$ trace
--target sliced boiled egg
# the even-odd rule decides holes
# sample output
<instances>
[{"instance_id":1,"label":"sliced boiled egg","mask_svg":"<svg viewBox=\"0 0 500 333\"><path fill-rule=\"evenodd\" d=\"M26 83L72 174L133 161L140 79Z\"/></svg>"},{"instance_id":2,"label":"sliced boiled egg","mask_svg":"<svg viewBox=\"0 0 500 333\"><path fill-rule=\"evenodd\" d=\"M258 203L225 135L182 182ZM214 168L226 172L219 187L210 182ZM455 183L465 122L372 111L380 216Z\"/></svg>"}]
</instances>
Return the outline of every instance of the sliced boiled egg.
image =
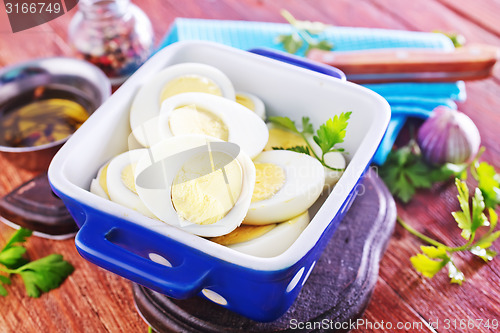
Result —
<instances>
[{"instance_id":1,"label":"sliced boiled egg","mask_svg":"<svg viewBox=\"0 0 500 333\"><path fill-rule=\"evenodd\" d=\"M307 210L317 199L321 193L324 185L324 170L322 164L314 158L308 155L291 151L281 150L263 151L254 161L256 172L256 181L252 197L252 202L244 221L245 224L259 225L280 222L290 219Z\"/></svg>"},{"instance_id":2,"label":"sliced boiled egg","mask_svg":"<svg viewBox=\"0 0 500 333\"><path fill-rule=\"evenodd\" d=\"M223 97L235 101L235 92L231 82L227 76L217 68L205 64L195 63L180 63L166 68L161 71L139 89L133 101L130 112L130 123L132 131L138 142L144 147L148 147L160 140L159 136L156 118L159 114L161 105L164 100L181 93L190 92L201 92Z\"/></svg>"},{"instance_id":3,"label":"sliced boiled egg","mask_svg":"<svg viewBox=\"0 0 500 333\"><path fill-rule=\"evenodd\" d=\"M163 102L159 119L160 134L162 138L192 134L201 134L237 144L242 150L252 158L258 155L264 148L268 139L268 131L265 122L253 112L236 102L221 97L203 93L184 93L169 98Z\"/></svg>"},{"instance_id":4,"label":"sliced boiled egg","mask_svg":"<svg viewBox=\"0 0 500 333\"><path fill-rule=\"evenodd\" d=\"M262 100L258 97L252 94L246 92L238 91L236 93L236 102L246 107L256 113L261 119L265 120L266 118L265 106Z\"/></svg>"},{"instance_id":5,"label":"sliced boiled egg","mask_svg":"<svg viewBox=\"0 0 500 333\"><path fill-rule=\"evenodd\" d=\"M240 252L255 256L267 258L277 256L286 251L299 236L306 227L310 221L308 212L307 211L287 221L276 224L262 225L242 225L229 234L223 236L212 238L210 240Z\"/></svg>"},{"instance_id":6,"label":"sliced boiled egg","mask_svg":"<svg viewBox=\"0 0 500 333\"><path fill-rule=\"evenodd\" d=\"M268 141L264 149L265 151L269 151L273 150L273 147L281 148L285 149L290 148L297 146L307 146L306 141L299 135L293 132L271 123L267 124L269 135Z\"/></svg>"},{"instance_id":7,"label":"sliced boiled egg","mask_svg":"<svg viewBox=\"0 0 500 333\"><path fill-rule=\"evenodd\" d=\"M140 159L135 170L135 182L138 195L142 201L160 220L194 234L207 237L213 237L228 234L241 224L249 207L255 182L255 168L249 156L235 144L204 135L192 134L172 137L164 140L151 147Z\"/></svg>"},{"instance_id":8,"label":"sliced boiled egg","mask_svg":"<svg viewBox=\"0 0 500 333\"><path fill-rule=\"evenodd\" d=\"M154 214L146 207L139 197L137 193L134 178L134 169L140 157L147 152L147 149L137 149L135 150L127 151L113 158L109 163L106 173L106 182L110 200L117 203L135 210L149 217L155 218Z\"/></svg>"},{"instance_id":9,"label":"sliced boiled egg","mask_svg":"<svg viewBox=\"0 0 500 333\"><path fill-rule=\"evenodd\" d=\"M268 124L269 136L268 142L264 149L266 151L273 150L273 147L279 147L285 149L297 146L306 146L307 144L303 137L293 132L276 125ZM344 156L341 152L330 152L324 155L325 163L332 168L339 169L345 169L346 163ZM337 183L344 171L339 171L324 167L325 173L325 181L324 190L329 191ZM314 151L320 157L322 153L321 148L320 148L313 139L312 135L307 135L307 139Z\"/></svg>"},{"instance_id":10,"label":"sliced boiled egg","mask_svg":"<svg viewBox=\"0 0 500 333\"><path fill-rule=\"evenodd\" d=\"M333 170L324 166L325 174L325 181L324 190L329 192L338 181L342 175L346 166L346 160L341 152L330 152L325 154L324 159L325 164L332 168L341 169L342 170ZM321 156L322 152L321 148L318 146L311 136L309 136L308 141L315 152L319 156Z\"/></svg>"},{"instance_id":11,"label":"sliced boiled egg","mask_svg":"<svg viewBox=\"0 0 500 333\"><path fill-rule=\"evenodd\" d=\"M109 161L99 168L97 175L95 179L92 179L90 187L90 192L109 200L109 194L107 186L107 169L109 165Z\"/></svg>"}]
</instances>

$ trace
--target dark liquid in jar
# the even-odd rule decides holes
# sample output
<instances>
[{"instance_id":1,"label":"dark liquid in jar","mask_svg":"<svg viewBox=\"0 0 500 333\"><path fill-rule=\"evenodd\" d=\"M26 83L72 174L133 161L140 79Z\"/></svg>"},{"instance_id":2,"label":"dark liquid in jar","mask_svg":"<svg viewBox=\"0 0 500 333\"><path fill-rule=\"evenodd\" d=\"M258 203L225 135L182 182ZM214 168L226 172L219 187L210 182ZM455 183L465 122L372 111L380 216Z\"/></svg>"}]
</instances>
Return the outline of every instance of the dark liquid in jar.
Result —
<instances>
[{"instance_id":1,"label":"dark liquid in jar","mask_svg":"<svg viewBox=\"0 0 500 333\"><path fill-rule=\"evenodd\" d=\"M89 101L75 91L58 87L40 86L17 96L0 105L0 145L14 147L26 147L39 146L64 139L78 129L89 116L89 111L94 109Z\"/></svg>"}]
</instances>

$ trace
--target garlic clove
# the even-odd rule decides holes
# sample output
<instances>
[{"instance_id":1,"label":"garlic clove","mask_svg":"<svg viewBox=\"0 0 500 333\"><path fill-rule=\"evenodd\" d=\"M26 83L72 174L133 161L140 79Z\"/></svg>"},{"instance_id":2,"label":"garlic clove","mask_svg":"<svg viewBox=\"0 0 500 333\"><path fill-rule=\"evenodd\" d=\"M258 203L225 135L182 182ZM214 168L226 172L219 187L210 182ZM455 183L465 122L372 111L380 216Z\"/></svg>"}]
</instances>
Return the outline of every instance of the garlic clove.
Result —
<instances>
[{"instance_id":1,"label":"garlic clove","mask_svg":"<svg viewBox=\"0 0 500 333\"><path fill-rule=\"evenodd\" d=\"M481 141L479 132L473 121L465 114L456 110L443 106L435 108L430 118L425 121L418 131L417 140L419 146L425 159L429 162L435 164L453 163L457 164L467 162L473 159L476 155L479 149Z\"/></svg>"}]
</instances>

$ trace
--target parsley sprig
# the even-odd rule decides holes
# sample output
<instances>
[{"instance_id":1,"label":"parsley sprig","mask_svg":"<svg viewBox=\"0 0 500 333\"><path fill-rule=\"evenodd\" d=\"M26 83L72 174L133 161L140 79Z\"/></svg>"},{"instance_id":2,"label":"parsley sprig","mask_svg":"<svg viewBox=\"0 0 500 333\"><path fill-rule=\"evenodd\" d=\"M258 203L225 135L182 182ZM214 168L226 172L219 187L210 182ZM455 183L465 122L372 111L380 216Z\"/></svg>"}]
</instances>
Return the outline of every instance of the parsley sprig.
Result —
<instances>
[{"instance_id":1,"label":"parsley sprig","mask_svg":"<svg viewBox=\"0 0 500 333\"><path fill-rule=\"evenodd\" d=\"M387 160L379 170L379 174L393 195L399 199L404 203L408 203L414 195L418 189L426 189L431 188L434 183L448 180L453 176L463 177L468 165L464 164L459 165L457 164L447 163L441 166L434 166L425 162L419 151L417 144L412 140L409 144L391 152L388 156Z\"/></svg>"},{"instance_id":2,"label":"parsley sprig","mask_svg":"<svg viewBox=\"0 0 500 333\"><path fill-rule=\"evenodd\" d=\"M286 51L293 54L297 53L299 49L301 49L305 42L307 46L306 54L313 48L329 51L332 50L334 46L330 41L323 39L319 39L312 36L318 34L325 30L328 26L320 22L302 21L297 20L291 13L283 9L280 13L288 22L292 26L294 30L291 34L279 35L277 38L277 42L282 44Z\"/></svg>"},{"instance_id":3,"label":"parsley sprig","mask_svg":"<svg viewBox=\"0 0 500 333\"><path fill-rule=\"evenodd\" d=\"M490 261L498 254L491 247L493 242L500 237L500 231L495 231L498 220L498 216L493 208L487 208L483 196L482 191L477 187L474 193L474 197L470 198L468 187L465 182L457 178L455 182L458 192L458 199L461 211L451 212L459 228L462 230L461 235L467 242L463 245L455 247L449 247L444 244L424 235L413 228L398 216L398 221L407 231L431 245L429 246L420 246L422 252L410 258L411 263L416 270L426 277L431 278L443 268L447 267L451 283L456 283L461 285L465 278L464 274L459 270L453 261L453 254L459 252L469 252L481 258L486 262ZM480 238L476 240L477 232L480 227L490 227ZM485 215L486 208L488 213L489 218Z\"/></svg>"},{"instance_id":4,"label":"parsley sprig","mask_svg":"<svg viewBox=\"0 0 500 333\"><path fill-rule=\"evenodd\" d=\"M0 272L6 273L6 275L0 274L0 295L5 297L8 293L4 285L11 285L10 275L15 274L20 275L25 285L28 296L36 298L40 296L42 292L47 292L60 286L64 279L72 273L74 268L69 262L65 261L61 255L57 254L52 254L38 260L29 262L24 256L26 248L22 245L32 233L29 229L20 228L13 235L0 252L0 262L4 267L0 266Z\"/></svg>"},{"instance_id":5,"label":"parsley sprig","mask_svg":"<svg viewBox=\"0 0 500 333\"><path fill-rule=\"evenodd\" d=\"M484 151L482 147L477 156L471 163L457 165L449 163L441 166L433 166L426 163L422 158L415 144L411 142L410 144L392 152L379 173L392 193L404 203L409 202L418 188L430 188L434 183L448 180L454 176L460 210L451 213L461 231L461 236L466 240L465 244L455 247L450 247L419 232L398 216L398 221L407 231L430 245L428 246L420 246L421 252L410 258L413 267L424 276L431 278L446 266L450 282L460 284L465 280L465 276L458 268L453 260L453 255L460 252L469 252L488 262L492 260L498 253L491 249L492 243L500 237L500 231L495 231L498 219L495 209L500 203L500 175L496 172L495 168L486 162L479 162L480 157ZM464 181L470 172L477 184L472 196ZM487 232L481 232L482 236L478 237L478 230L483 227L488 227Z\"/></svg>"},{"instance_id":6,"label":"parsley sprig","mask_svg":"<svg viewBox=\"0 0 500 333\"><path fill-rule=\"evenodd\" d=\"M343 171L343 169L334 168L326 164L325 159L325 154L332 152L343 152L344 148L337 148L336 145L344 142L347 126L352 112L344 112L339 115L335 115L334 117L327 120L324 124L320 125L319 129L315 132L309 117L302 117L302 130L298 129L294 121L287 117L283 117L273 116L268 118L269 121L299 135L304 139L306 146L297 146L286 149L312 156L319 160L323 166L331 170L338 171ZM313 135L313 139L320 148L321 150L321 157L316 153L308 139L309 135ZM285 148L279 147L272 147L276 150L282 150Z\"/></svg>"}]
</instances>

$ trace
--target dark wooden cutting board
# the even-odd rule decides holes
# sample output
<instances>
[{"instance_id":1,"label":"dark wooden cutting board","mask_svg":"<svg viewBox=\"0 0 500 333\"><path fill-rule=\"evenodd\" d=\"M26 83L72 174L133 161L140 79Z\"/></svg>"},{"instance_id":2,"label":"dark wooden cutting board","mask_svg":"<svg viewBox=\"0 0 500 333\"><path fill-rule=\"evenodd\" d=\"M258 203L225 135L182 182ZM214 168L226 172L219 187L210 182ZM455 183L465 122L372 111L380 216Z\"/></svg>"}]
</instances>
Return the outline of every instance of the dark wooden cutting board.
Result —
<instances>
[{"instance_id":1,"label":"dark wooden cutting board","mask_svg":"<svg viewBox=\"0 0 500 333\"><path fill-rule=\"evenodd\" d=\"M299 322L310 323L311 327L316 323L329 324L319 327L338 328L337 332L344 332L350 329L342 329L340 323L345 327L362 315L368 304L378 276L379 263L394 228L396 217L396 209L394 201L381 179L371 169L365 176L359 188L359 194L327 246L316 266L295 302L285 315L272 323L259 323L241 316L200 297L184 300L175 300L133 283L134 298L139 312L149 325L159 332L279 332L290 331L298 326ZM329 321L338 322L337 326L332 326Z\"/></svg>"}]
</instances>

